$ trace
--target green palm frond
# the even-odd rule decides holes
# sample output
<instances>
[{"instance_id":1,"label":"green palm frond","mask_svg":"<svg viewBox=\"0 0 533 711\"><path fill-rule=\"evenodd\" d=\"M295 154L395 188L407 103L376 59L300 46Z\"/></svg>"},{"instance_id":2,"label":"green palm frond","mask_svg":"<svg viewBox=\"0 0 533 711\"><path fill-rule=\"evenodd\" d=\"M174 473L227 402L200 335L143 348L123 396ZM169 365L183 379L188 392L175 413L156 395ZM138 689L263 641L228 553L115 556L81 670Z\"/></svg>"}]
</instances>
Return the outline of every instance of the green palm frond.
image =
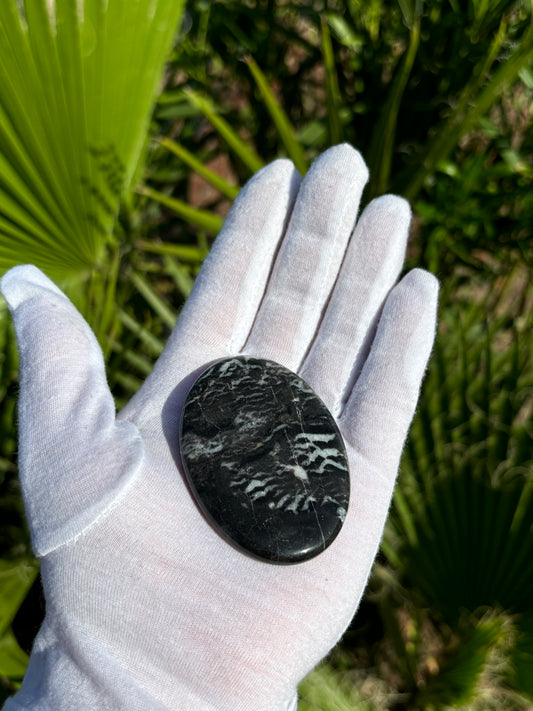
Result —
<instances>
[{"instance_id":1,"label":"green palm frond","mask_svg":"<svg viewBox=\"0 0 533 711\"><path fill-rule=\"evenodd\" d=\"M246 60L258 90L265 105L279 134L279 138L288 154L288 155L302 175L307 172L308 164L304 151L301 145L297 140L293 126L279 102L276 98L269 84L267 79L257 64L251 56L248 56Z\"/></svg>"},{"instance_id":2,"label":"green palm frond","mask_svg":"<svg viewBox=\"0 0 533 711\"><path fill-rule=\"evenodd\" d=\"M473 701L476 695L480 678L486 667L488 657L491 651L506 633L503 619L494 618L478 622L470 634L447 655L437 675L430 677L425 687L417 699L417 708L428 709L437 709L447 707L460 708Z\"/></svg>"},{"instance_id":3,"label":"green palm frond","mask_svg":"<svg viewBox=\"0 0 533 711\"><path fill-rule=\"evenodd\" d=\"M14 562L0 559L0 675L6 679L21 681L27 665L28 658L19 646L14 636L11 625L19 607L36 577L38 572L38 564L30 559L24 559Z\"/></svg>"},{"instance_id":4,"label":"green palm frond","mask_svg":"<svg viewBox=\"0 0 533 711\"><path fill-rule=\"evenodd\" d=\"M529 610L517 620L517 640L511 657L512 661L508 676L508 680L511 686L524 695L531 701L533 701L533 676L532 672L533 666L533 610Z\"/></svg>"},{"instance_id":5,"label":"green palm frond","mask_svg":"<svg viewBox=\"0 0 533 711\"><path fill-rule=\"evenodd\" d=\"M299 696L298 711L372 711L373 707L363 700L353 683L344 684L341 675L336 673L334 669L325 662L315 669L304 679L299 688Z\"/></svg>"},{"instance_id":6,"label":"green palm frond","mask_svg":"<svg viewBox=\"0 0 533 711\"><path fill-rule=\"evenodd\" d=\"M485 300L471 305L447 306L418 414L409 440L384 549L390 560L449 624L455 625L463 610L473 611L484 606L495 606L514 613L527 611L533 594L533 468L531 424L531 359L527 324L518 322L505 313L492 322L484 323ZM490 309L499 311L494 302Z\"/></svg>"},{"instance_id":7,"label":"green palm frond","mask_svg":"<svg viewBox=\"0 0 533 711\"><path fill-rule=\"evenodd\" d=\"M65 276L100 264L111 233L121 198L130 188L146 137L148 120L163 67L182 10L183 0L54 0L3 0L0 4L0 271L20 261L32 262L54 274Z\"/></svg>"}]
</instances>

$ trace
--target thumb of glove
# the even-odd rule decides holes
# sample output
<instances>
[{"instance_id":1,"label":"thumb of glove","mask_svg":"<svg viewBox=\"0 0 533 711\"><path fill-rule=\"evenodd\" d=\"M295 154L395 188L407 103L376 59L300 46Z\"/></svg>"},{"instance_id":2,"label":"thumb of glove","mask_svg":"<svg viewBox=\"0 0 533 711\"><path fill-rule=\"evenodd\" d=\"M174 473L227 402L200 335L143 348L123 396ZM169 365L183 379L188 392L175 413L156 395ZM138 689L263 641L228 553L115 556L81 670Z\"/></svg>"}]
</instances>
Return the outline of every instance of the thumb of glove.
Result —
<instances>
[{"instance_id":1,"label":"thumb of glove","mask_svg":"<svg viewBox=\"0 0 533 711\"><path fill-rule=\"evenodd\" d=\"M18 266L5 273L0 286L13 317L20 358L19 434L19 463L21 486L35 553L42 556L79 536L112 506L139 470L143 457L143 445L134 425L126 421L116 422L114 402L107 384L101 350L89 326L67 298L43 273L33 266Z\"/></svg>"}]
</instances>

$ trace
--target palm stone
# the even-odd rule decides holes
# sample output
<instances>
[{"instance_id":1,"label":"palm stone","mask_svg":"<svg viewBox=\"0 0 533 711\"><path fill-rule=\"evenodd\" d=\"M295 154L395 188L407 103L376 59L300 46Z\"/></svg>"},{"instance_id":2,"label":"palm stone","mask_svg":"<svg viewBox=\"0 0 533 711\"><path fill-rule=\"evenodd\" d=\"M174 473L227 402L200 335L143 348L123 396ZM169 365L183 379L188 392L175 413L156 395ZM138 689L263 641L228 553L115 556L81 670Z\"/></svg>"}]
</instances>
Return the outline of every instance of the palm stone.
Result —
<instances>
[{"instance_id":1,"label":"palm stone","mask_svg":"<svg viewBox=\"0 0 533 711\"><path fill-rule=\"evenodd\" d=\"M322 401L301 378L275 362L240 355L216 362L200 375L187 396L181 419L180 444L182 463L193 494L199 506L218 532L241 550L272 563L294 563L307 560L323 551L336 537L345 519L349 496L349 476L346 452L341 435L332 416Z\"/></svg>"}]
</instances>

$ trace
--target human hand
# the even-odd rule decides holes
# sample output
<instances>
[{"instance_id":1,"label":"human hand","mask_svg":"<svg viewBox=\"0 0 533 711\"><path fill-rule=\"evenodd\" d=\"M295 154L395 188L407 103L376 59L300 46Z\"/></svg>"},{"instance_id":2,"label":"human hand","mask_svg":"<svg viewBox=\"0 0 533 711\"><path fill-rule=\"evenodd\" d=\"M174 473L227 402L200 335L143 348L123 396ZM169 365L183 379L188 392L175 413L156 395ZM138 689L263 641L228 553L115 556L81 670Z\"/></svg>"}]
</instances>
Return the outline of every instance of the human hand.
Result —
<instances>
[{"instance_id":1,"label":"human hand","mask_svg":"<svg viewBox=\"0 0 533 711\"><path fill-rule=\"evenodd\" d=\"M14 319L21 360L19 463L21 482L35 552L40 558L47 609L22 689L5 709L96 710L279 711L295 708L297 684L337 642L356 611L380 541L402 449L434 337L438 282L428 273L415 269L394 286L402 267L410 217L406 202L389 195L373 201L360 216L347 249L368 171L358 153L345 144L329 150L316 161L303 181L288 160L277 161L259 172L241 192L201 272L167 346L143 387L117 417L106 380L101 352L90 329L64 295L34 267L17 267L6 274L1 285ZM297 373L313 387L335 417L348 451L352 493L344 526L331 546L317 557L295 565L275 566L240 553L212 528L193 501L180 467L177 437L182 406L189 387L208 362L241 353L271 359Z\"/></svg>"}]
</instances>

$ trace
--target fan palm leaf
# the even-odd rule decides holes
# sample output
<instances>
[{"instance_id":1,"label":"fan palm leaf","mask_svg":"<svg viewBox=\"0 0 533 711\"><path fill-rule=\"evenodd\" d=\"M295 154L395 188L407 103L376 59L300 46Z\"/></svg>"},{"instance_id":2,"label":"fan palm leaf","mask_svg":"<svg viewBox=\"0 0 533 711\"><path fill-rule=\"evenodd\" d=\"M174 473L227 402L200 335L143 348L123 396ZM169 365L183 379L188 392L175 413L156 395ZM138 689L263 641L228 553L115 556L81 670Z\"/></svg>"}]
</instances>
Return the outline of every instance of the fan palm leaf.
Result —
<instances>
[{"instance_id":1,"label":"fan palm leaf","mask_svg":"<svg viewBox=\"0 0 533 711\"><path fill-rule=\"evenodd\" d=\"M389 558L450 625L455 625L463 610L474 612L484 606L495 606L513 613L523 613L529 610L533 593L533 461L531 457L531 384L530 380L531 362L527 323L518 330L514 320L505 314L494 322L483 325L483 315L487 302L457 308L448 307L443 315L443 325L418 415L415 421L402 469L402 474L385 546L392 554Z\"/></svg>"},{"instance_id":2,"label":"fan palm leaf","mask_svg":"<svg viewBox=\"0 0 533 711\"><path fill-rule=\"evenodd\" d=\"M146 138L146 129L164 63L182 11L183 0L2 0L0 7L0 271L20 261L33 262L55 275L67 276L102 264L105 246L111 234L122 196L129 191Z\"/></svg>"}]
</instances>

